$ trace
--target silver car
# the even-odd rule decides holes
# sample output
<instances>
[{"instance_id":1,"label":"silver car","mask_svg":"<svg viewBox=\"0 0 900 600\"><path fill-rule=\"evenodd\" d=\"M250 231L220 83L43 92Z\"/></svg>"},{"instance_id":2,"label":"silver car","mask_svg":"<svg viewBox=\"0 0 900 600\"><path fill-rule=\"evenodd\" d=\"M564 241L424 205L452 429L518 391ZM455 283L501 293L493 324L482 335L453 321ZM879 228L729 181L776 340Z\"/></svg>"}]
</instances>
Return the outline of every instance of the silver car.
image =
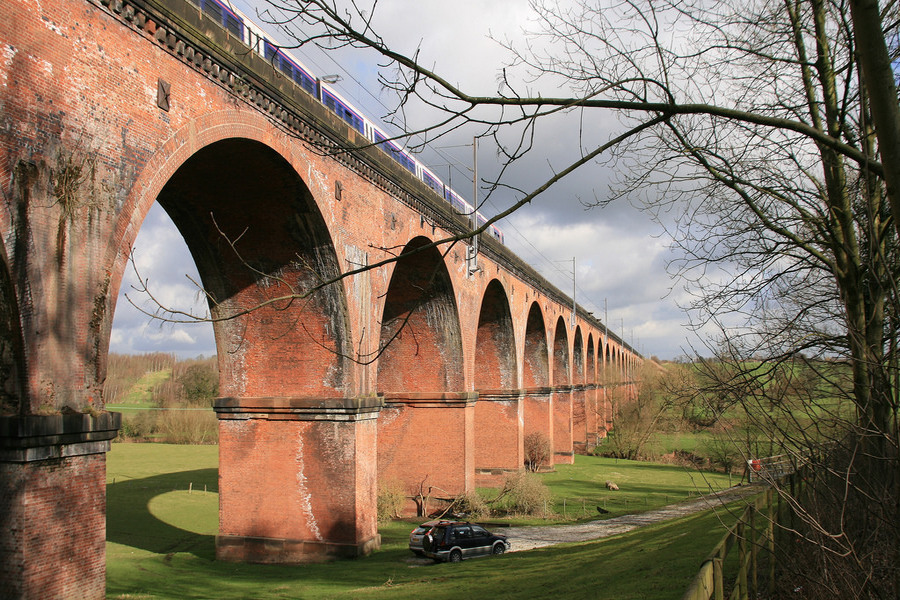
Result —
<instances>
[{"instance_id":1,"label":"silver car","mask_svg":"<svg viewBox=\"0 0 900 600\"><path fill-rule=\"evenodd\" d=\"M446 523L449 521L433 520L421 524L410 532L409 549L417 555L420 556L424 556L423 540L425 536L433 527L442 523Z\"/></svg>"}]
</instances>

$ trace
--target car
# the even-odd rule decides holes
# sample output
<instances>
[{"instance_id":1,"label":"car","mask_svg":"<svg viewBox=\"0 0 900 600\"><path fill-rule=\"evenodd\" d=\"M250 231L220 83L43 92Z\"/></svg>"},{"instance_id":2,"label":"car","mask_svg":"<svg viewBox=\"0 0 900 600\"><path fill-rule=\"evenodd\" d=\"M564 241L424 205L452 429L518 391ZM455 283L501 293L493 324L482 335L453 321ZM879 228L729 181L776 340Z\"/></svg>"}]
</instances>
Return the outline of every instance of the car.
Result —
<instances>
[{"instance_id":1,"label":"car","mask_svg":"<svg viewBox=\"0 0 900 600\"><path fill-rule=\"evenodd\" d=\"M409 549L415 554L419 556L424 556L423 540L426 534L435 526L442 523L446 523L448 521L433 520L421 524L411 531L409 540Z\"/></svg>"},{"instance_id":2,"label":"car","mask_svg":"<svg viewBox=\"0 0 900 600\"><path fill-rule=\"evenodd\" d=\"M510 543L505 536L493 534L480 525L461 521L439 521L424 524L416 529L430 527L422 536L422 545L423 555L437 561L458 562L473 557L504 554L510 547ZM412 548L412 533L411 535L411 550Z\"/></svg>"}]
</instances>

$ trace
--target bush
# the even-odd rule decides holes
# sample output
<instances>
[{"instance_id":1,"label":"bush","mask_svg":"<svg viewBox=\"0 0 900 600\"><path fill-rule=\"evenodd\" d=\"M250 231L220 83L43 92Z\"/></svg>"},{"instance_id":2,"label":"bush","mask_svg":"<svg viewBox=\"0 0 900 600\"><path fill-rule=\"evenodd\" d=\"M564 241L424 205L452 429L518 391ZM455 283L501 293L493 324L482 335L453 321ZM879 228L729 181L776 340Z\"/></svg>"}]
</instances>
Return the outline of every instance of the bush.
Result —
<instances>
[{"instance_id":1,"label":"bush","mask_svg":"<svg viewBox=\"0 0 900 600\"><path fill-rule=\"evenodd\" d=\"M377 500L377 516L379 523L384 523L400 516L406 497L403 484L398 480L394 479L379 485Z\"/></svg>"},{"instance_id":2,"label":"bush","mask_svg":"<svg viewBox=\"0 0 900 600\"><path fill-rule=\"evenodd\" d=\"M549 440L545 435L539 432L533 432L525 436L524 441L524 448L525 466L529 471L534 472L538 471L543 465L549 464L551 456L551 448Z\"/></svg>"},{"instance_id":3,"label":"bush","mask_svg":"<svg viewBox=\"0 0 900 600\"><path fill-rule=\"evenodd\" d=\"M159 420L158 429L164 441L175 444L215 444L218 440L218 421L215 414L212 410L166 410Z\"/></svg>"},{"instance_id":4,"label":"bush","mask_svg":"<svg viewBox=\"0 0 900 600\"><path fill-rule=\"evenodd\" d=\"M471 520L477 520L490 515L490 508L483 498L476 491L470 491L456 497L444 513L460 518L464 517Z\"/></svg>"},{"instance_id":5,"label":"bush","mask_svg":"<svg viewBox=\"0 0 900 600\"><path fill-rule=\"evenodd\" d=\"M158 415L157 411L142 410L138 411L124 411L122 425L120 432L120 436L124 438L132 438L138 440L142 440L150 437L155 433L157 428Z\"/></svg>"},{"instance_id":6,"label":"bush","mask_svg":"<svg viewBox=\"0 0 900 600\"><path fill-rule=\"evenodd\" d=\"M515 514L533 516L548 516L548 507L552 497L549 489L538 476L527 472L516 472L507 476L500 494L497 499L504 499L508 511Z\"/></svg>"}]
</instances>

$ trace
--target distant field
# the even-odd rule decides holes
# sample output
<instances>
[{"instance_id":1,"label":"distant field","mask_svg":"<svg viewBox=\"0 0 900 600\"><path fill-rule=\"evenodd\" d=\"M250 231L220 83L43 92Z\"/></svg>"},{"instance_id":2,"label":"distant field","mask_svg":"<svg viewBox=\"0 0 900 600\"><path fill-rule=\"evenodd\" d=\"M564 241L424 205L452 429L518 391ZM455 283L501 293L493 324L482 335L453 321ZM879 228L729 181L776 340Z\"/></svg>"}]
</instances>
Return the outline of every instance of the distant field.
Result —
<instances>
[{"instance_id":1,"label":"distant field","mask_svg":"<svg viewBox=\"0 0 900 600\"><path fill-rule=\"evenodd\" d=\"M598 542L575 544L472 561L456 565L413 565L406 544L413 522L394 522L382 528L383 548L367 559L296 567L218 563L214 558L218 514L217 447L156 444L114 444L108 458L107 597L134 599L177 598L436 598L519 598L524 597L669 599L680 597L704 558L723 533L722 521L730 522L729 514L702 514ZM673 466L579 456L573 466L559 466L556 472L544 476L554 495L557 510L575 513L604 501L619 514L643 510L722 485L723 481ZM623 491L613 497L602 484L614 478ZM569 520L583 515L567 514Z\"/></svg>"}]
</instances>

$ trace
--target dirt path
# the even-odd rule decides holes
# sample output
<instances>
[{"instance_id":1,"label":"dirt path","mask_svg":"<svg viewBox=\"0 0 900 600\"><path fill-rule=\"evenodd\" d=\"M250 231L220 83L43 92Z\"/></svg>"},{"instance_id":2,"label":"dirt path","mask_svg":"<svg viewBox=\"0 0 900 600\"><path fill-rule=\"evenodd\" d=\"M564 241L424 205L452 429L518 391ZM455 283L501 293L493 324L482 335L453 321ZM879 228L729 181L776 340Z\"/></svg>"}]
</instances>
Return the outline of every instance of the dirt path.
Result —
<instances>
[{"instance_id":1,"label":"dirt path","mask_svg":"<svg viewBox=\"0 0 900 600\"><path fill-rule=\"evenodd\" d=\"M512 552L529 550L569 542L578 542L599 539L627 532L643 526L676 518L726 504L760 492L761 488L755 485L730 488L726 490L642 513L625 515L608 519L573 525L536 526L530 527L514 527L495 531L510 538Z\"/></svg>"}]
</instances>

